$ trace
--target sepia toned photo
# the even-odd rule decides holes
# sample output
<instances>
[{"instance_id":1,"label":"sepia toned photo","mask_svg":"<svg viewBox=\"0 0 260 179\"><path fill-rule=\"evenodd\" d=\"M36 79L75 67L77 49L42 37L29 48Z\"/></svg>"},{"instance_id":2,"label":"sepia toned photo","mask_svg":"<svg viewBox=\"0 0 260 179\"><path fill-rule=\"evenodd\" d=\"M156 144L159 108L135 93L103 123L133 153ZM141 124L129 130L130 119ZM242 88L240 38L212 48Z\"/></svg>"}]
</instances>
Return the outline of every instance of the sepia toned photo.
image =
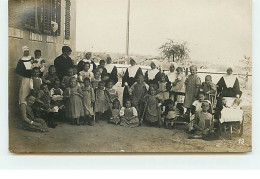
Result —
<instances>
[{"instance_id":1,"label":"sepia toned photo","mask_svg":"<svg viewBox=\"0 0 260 179\"><path fill-rule=\"evenodd\" d=\"M13 153L121 153L217 153L252 152L252 4L251 0L82 0L8 0L8 35L9 75L8 79L9 131L9 151Z\"/></svg>"}]
</instances>

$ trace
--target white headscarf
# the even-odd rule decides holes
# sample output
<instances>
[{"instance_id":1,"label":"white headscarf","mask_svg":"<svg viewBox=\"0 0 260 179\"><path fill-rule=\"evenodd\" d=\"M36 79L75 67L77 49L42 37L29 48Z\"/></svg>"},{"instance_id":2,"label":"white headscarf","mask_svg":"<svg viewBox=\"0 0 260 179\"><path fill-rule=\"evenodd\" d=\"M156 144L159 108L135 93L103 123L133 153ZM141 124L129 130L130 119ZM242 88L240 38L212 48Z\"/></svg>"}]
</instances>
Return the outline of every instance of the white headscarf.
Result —
<instances>
[{"instance_id":1,"label":"white headscarf","mask_svg":"<svg viewBox=\"0 0 260 179\"><path fill-rule=\"evenodd\" d=\"M23 46L22 48L23 52L28 51L29 51L29 47L27 46Z\"/></svg>"},{"instance_id":2,"label":"white headscarf","mask_svg":"<svg viewBox=\"0 0 260 179\"><path fill-rule=\"evenodd\" d=\"M27 57L24 56L20 59L22 60L26 60L24 61L31 60L31 56L27 56ZM27 46L23 46L22 49L24 54L25 51L29 51L29 47ZM26 69L30 69L31 67L29 63L27 66L26 64ZM30 61L30 63L31 63L31 62Z\"/></svg>"}]
</instances>

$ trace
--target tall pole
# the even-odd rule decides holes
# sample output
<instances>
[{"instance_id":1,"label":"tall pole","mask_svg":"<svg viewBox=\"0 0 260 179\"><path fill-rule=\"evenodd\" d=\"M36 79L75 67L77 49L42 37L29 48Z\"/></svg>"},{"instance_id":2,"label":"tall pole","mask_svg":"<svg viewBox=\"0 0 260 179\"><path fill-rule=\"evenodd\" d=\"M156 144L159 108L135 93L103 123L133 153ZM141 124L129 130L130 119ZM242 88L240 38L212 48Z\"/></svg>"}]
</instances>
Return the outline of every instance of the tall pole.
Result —
<instances>
[{"instance_id":1,"label":"tall pole","mask_svg":"<svg viewBox=\"0 0 260 179\"><path fill-rule=\"evenodd\" d=\"M127 17L127 32L126 36L127 34L126 41L126 56L129 57L129 29L130 21L129 23L130 17L130 0L128 0L128 4Z\"/></svg>"}]
</instances>

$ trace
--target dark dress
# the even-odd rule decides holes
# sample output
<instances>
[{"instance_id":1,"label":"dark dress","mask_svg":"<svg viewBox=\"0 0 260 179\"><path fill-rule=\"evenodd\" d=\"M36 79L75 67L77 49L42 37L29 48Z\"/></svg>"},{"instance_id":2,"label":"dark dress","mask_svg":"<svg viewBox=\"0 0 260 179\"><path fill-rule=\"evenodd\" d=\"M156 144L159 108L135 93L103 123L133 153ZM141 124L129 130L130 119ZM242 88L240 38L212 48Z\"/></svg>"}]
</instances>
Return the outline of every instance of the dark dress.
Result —
<instances>
[{"instance_id":1,"label":"dark dress","mask_svg":"<svg viewBox=\"0 0 260 179\"><path fill-rule=\"evenodd\" d=\"M150 95L146 95L144 98L144 100L146 104L147 108L146 106L145 116L145 120L150 123L159 122L161 122L161 109L158 105L160 101L159 101L158 97L154 95L155 96Z\"/></svg>"},{"instance_id":2,"label":"dark dress","mask_svg":"<svg viewBox=\"0 0 260 179\"><path fill-rule=\"evenodd\" d=\"M101 75L102 79L106 76L111 80L113 80L113 81L115 85L118 81L117 70L116 66L115 66L112 64L107 64L103 70ZM112 71L111 69L112 67Z\"/></svg>"},{"instance_id":3,"label":"dark dress","mask_svg":"<svg viewBox=\"0 0 260 179\"><path fill-rule=\"evenodd\" d=\"M64 55L61 55L55 59L54 62L54 67L55 65L57 75L60 81L62 81L63 77L67 74L68 69L73 67L73 62L71 58L69 57L65 58L67 57L64 57Z\"/></svg>"},{"instance_id":4,"label":"dark dress","mask_svg":"<svg viewBox=\"0 0 260 179\"><path fill-rule=\"evenodd\" d=\"M153 84L159 85L158 84L158 83L160 79L161 72L159 70L155 69L153 70L156 70L157 74L156 72L156 76L155 74L153 78L152 79L149 75L149 71L151 70L147 70L145 73L145 81L148 85Z\"/></svg>"},{"instance_id":5,"label":"dark dress","mask_svg":"<svg viewBox=\"0 0 260 179\"><path fill-rule=\"evenodd\" d=\"M37 126L26 123L28 122L23 121L22 124L23 128L26 130L34 132L47 132L48 130L48 129L47 125L43 119L39 118L37 118L35 117L32 109L31 106L29 106L25 104L26 116L29 119L42 125L38 126Z\"/></svg>"},{"instance_id":6,"label":"dark dress","mask_svg":"<svg viewBox=\"0 0 260 179\"><path fill-rule=\"evenodd\" d=\"M218 81L217 86L218 86L217 89L217 93L222 97L236 97L237 93L241 98L242 92L241 90L240 92L240 87L238 79L236 78L234 83L233 86L234 87L227 87L226 83L224 79L224 77L220 77L222 78Z\"/></svg>"},{"instance_id":7,"label":"dark dress","mask_svg":"<svg viewBox=\"0 0 260 179\"><path fill-rule=\"evenodd\" d=\"M129 88L136 82L138 76L143 74L141 68L139 67L134 76L135 77L130 77L129 75L128 68L126 71L122 79L122 86L123 88L126 81L128 83L128 87L125 87L123 93L123 104L125 104L125 100L128 98L130 98L129 92Z\"/></svg>"}]
</instances>

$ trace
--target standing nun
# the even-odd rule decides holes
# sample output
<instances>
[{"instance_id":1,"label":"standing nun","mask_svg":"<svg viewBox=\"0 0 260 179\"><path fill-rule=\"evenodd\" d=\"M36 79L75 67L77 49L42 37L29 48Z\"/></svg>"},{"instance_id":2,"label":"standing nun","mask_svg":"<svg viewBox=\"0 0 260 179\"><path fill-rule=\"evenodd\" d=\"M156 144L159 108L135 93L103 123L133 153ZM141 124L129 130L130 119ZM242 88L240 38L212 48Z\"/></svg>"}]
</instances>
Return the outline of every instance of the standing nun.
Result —
<instances>
[{"instance_id":1,"label":"standing nun","mask_svg":"<svg viewBox=\"0 0 260 179\"><path fill-rule=\"evenodd\" d=\"M130 57L130 62L131 66L127 68L127 69L122 79L122 87L124 87L123 96L123 104L125 104L126 99L128 99L130 97L129 90L134 83L136 82L137 78L139 75L143 75L141 68L137 65L136 64L135 60L134 59Z\"/></svg>"},{"instance_id":2,"label":"standing nun","mask_svg":"<svg viewBox=\"0 0 260 179\"><path fill-rule=\"evenodd\" d=\"M106 63L107 62L104 67L105 70L103 70L102 75L101 74L103 81L105 81L107 84L107 81L112 80L114 83L115 85L118 81L117 67L113 64L112 65L112 61L111 57L107 57Z\"/></svg>"},{"instance_id":3,"label":"standing nun","mask_svg":"<svg viewBox=\"0 0 260 179\"><path fill-rule=\"evenodd\" d=\"M78 72L83 71L84 69L84 67L87 62L90 63L90 67L89 71L93 72L93 74L96 68L96 65L92 59L91 61L92 54L91 52L87 52L85 55L85 59L79 61L78 65L77 63Z\"/></svg>"},{"instance_id":4,"label":"standing nun","mask_svg":"<svg viewBox=\"0 0 260 179\"><path fill-rule=\"evenodd\" d=\"M153 84L157 85L158 87L158 81L160 80L160 76L161 72L156 68L156 64L152 61L150 65L151 67L151 69L147 70L145 74L145 81L148 85Z\"/></svg>"},{"instance_id":5,"label":"standing nun","mask_svg":"<svg viewBox=\"0 0 260 179\"><path fill-rule=\"evenodd\" d=\"M32 58L34 57L29 56L29 49L27 46L23 46L25 47L22 47L23 53L23 57L18 61L17 66L15 71L19 76L20 74L21 80L21 84L19 92L19 104L24 103L26 103L26 99L27 97L30 93L30 82L32 70L32 63L34 59Z\"/></svg>"}]
</instances>

